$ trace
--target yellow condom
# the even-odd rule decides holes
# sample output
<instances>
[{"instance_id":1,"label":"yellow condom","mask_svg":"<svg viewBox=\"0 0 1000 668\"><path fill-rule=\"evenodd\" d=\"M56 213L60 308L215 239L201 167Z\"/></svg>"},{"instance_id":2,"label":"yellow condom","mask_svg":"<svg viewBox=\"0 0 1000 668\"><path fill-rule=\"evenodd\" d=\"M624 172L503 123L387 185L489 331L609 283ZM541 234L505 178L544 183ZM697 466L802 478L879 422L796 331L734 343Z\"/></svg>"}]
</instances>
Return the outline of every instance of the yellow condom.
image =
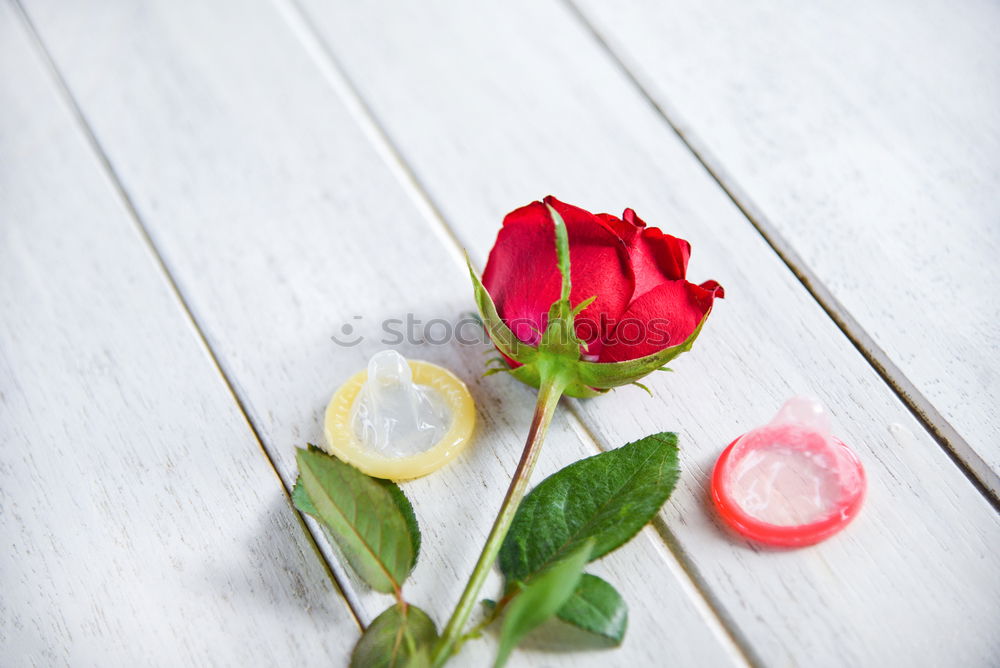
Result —
<instances>
[{"instance_id":1,"label":"yellow condom","mask_svg":"<svg viewBox=\"0 0 1000 668\"><path fill-rule=\"evenodd\" d=\"M411 456L387 457L369 449L356 437L351 418L352 408L368 377L368 370L364 369L355 374L334 393L325 413L325 432L328 452L373 477L397 480L405 480L420 477L437 470L456 457L470 442L475 422L475 408L471 395L463 382L447 369L425 361L408 360L413 383L428 386L437 391L451 413L451 424L439 441L428 450Z\"/></svg>"}]
</instances>

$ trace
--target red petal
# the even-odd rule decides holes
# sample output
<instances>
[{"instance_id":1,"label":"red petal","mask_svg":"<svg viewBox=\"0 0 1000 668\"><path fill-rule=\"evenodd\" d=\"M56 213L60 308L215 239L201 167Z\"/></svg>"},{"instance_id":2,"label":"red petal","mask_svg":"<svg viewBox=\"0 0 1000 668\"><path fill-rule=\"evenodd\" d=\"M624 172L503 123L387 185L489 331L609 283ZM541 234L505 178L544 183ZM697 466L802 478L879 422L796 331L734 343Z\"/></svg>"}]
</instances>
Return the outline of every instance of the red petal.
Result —
<instances>
[{"instance_id":1,"label":"red petal","mask_svg":"<svg viewBox=\"0 0 1000 668\"><path fill-rule=\"evenodd\" d=\"M647 227L646 223L630 208L624 211L622 219L606 214L599 214L599 218L614 231L628 247L635 280L635 289L633 300L665 282L685 278L687 266L690 255L690 245L687 241L663 233L660 229Z\"/></svg>"},{"instance_id":2,"label":"red petal","mask_svg":"<svg viewBox=\"0 0 1000 668\"><path fill-rule=\"evenodd\" d=\"M642 237L632 254L633 263L645 262L650 274L658 274L657 283L667 280L679 280L685 278L691 248L688 241L663 233L657 228L648 228L643 230Z\"/></svg>"},{"instance_id":3,"label":"red petal","mask_svg":"<svg viewBox=\"0 0 1000 668\"><path fill-rule=\"evenodd\" d=\"M507 215L483 274L483 283L494 300L500 315L520 340L536 345L547 321L548 309L559 296L561 280L557 267L553 226L547 210L541 202L534 202ZM577 334L591 345L587 353L598 354L601 323L617 322L631 298L634 283L626 251L616 235L591 213L549 197L545 201L558 211L565 222L570 243L571 276L572 282L571 303L575 305L593 296L598 298L577 317Z\"/></svg>"},{"instance_id":4,"label":"red petal","mask_svg":"<svg viewBox=\"0 0 1000 668\"><path fill-rule=\"evenodd\" d=\"M716 280L709 280L699 284L701 288L710 292L712 292L715 298L725 298L725 290Z\"/></svg>"},{"instance_id":5,"label":"red petal","mask_svg":"<svg viewBox=\"0 0 1000 668\"><path fill-rule=\"evenodd\" d=\"M682 343L692 334L712 305L714 297L722 291L721 287L712 280L713 288L709 289L681 280L665 282L633 301L615 328L612 340L605 344L600 357L600 362L612 362L636 359Z\"/></svg>"},{"instance_id":6,"label":"red petal","mask_svg":"<svg viewBox=\"0 0 1000 668\"><path fill-rule=\"evenodd\" d=\"M641 229L646 227L646 223L636 214L634 210L630 208L626 208L623 213L623 220L635 228Z\"/></svg>"},{"instance_id":7,"label":"red petal","mask_svg":"<svg viewBox=\"0 0 1000 668\"><path fill-rule=\"evenodd\" d=\"M534 201L529 204L514 210L510 212L504 217L502 225L506 226L513 223L526 222L530 223L548 219L548 212L544 204L539 201Z\"/></svg>"},{"instance_id":8,"label":"red petal","mask_svg":"<svg viewBox=\"0 0 1000 668\"><path fill-rule=\"evenodd\" d=\"M620 238L628 245L639 231L639 228L610 214L602 213L595 216L601 221Z\"/></svg>"}]
</instances>

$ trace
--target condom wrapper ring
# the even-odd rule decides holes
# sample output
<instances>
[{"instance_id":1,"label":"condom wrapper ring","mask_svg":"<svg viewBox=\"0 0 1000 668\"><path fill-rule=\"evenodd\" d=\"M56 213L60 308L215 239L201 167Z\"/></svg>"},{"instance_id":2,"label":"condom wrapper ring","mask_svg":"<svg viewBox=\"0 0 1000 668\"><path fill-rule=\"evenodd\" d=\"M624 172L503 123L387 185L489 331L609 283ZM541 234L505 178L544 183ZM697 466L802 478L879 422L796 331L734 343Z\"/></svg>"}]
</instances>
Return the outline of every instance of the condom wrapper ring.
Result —
<instances>
[{"instance_id":1,"label":"condom wrapper ring","mask_svg":"<svg viewBox=\"0 0 1000 668\"><path fill-rule=\"evenodd\" d=\"M354 375L334 393L325 413L325 432L328 452L373 477L397 480L417 478L437 470L454 459L470 442L475 422L475 408L472 398L463 382L448 370L429 362L405 359L395 351L387 350L372 356L367 368Z\"/></svg>"},{"instance_id":2,"label":"condom wrapper ring","mask_svg":"<svg viewBox=\"0 0 1000 668\"><path fill-rule=\"evenodd\" d=\"M805 397L795 397L787 402L772 422L749 432L733 441L719 457L712 476L711 494L715 506L723 520L738 533L755 541L775 546L794 547L814 544L831 536L845 527L859 512L866 490L866 476L860 460L850 448L830 434L829 418L818 400Z\"/></svg>"}]
</instances>

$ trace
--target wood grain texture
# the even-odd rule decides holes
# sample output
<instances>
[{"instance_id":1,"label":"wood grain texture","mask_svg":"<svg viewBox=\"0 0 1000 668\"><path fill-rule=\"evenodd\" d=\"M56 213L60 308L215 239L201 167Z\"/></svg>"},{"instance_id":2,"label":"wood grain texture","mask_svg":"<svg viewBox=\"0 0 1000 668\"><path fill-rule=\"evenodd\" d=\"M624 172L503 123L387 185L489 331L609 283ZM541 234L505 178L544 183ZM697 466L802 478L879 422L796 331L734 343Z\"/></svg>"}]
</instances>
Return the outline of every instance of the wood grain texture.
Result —
<instances>
[{"instance_id":1,"label":"wood grain texture","mask_svg":"<svg viewBox=\"0 0 1000 668\"><path fill-rule=\"evenodd\" d=\"M668 543L708 593L753 656L768 665L990 665L1000 653L998 597L1000 586L992 556L1000 545L1000 521L994 511L849 342L571 12L556 2L523 2L492 10L468 3L322 2L303 3L330 53L346 73L404 161L476 261L482 263L505 211L549 192L597 211L635 207L645 219L693 242L692 278L718 278L728 290L693 352L671 364L677 373L652 376L653 400L638 390L622 390L604 398L575 404L582 426L605 448L666 427L681 429L683 483L663 515ZM842 535L811 549L776 553L750 546L721 531L706 504L707 475L717 455L732 438L768 418L794 393L816 393L830 408L838 434L857 449L870 474L870 495L860 518Z\"/></svg>"},{"instance_id":2,"label":"wood grain texture","mask_svg":"<svg viewBox=\"0 0 1000 668\"><path fill-rule=\"evenodd\" d=\"M271 467L224 382L9 3L0 3L0 541L0 665L11 666L321 665L349 650L360 630L317 555Z\"/></svg>"},{"instance_id":3,"label":"wood grain texture","mask_svg":"<svg viewBox=\"0 0 1000 668\"><path fill-rule=\"evenodd\" d=\"M874 356L993 493L1000 496L1000 298L1000 269L1000 99L1000 4L984 0L960 3L875 1L858 4L764 0L742 3L632 0L613 4L582 0L579 4L595 28L742 201L792 255Z\"/></svg>"},{"instance_id":4,"label":"wood grain texture","mask_svg":"<svg viewBox=\"0 0 1000 668\"><path fill-rule=\"evenodd\" d=\"M295 477L294 447L322 439L321 415L334 388L394 339L381 328L390 318L444 319L451 323L472 305L470 283L456 249L423 217L328 78L271 5L263 2L176 3L166 0L135 7L126 2L63 3L42 1L27 3L28 11L190 305L287 484ZM397 347L405 354L447 365L468 383L480 409L476 443L457 462L430 477L404 484L423 531L422 556L405 592L441 624L459 597L515 466L530 419L534 392L507 379L482 379L485 344L432 345L444 326L440 322ZM650 665L669 655L676 665L743 665L742 658L678 562L651 529L592 568L619 588L630 606L630 629L623 649L607 652L556 652L537 637L515 655L514 665L605 665L609 661ZM553 427L536 479L597 450L560 414ZM328 550L331 561L352 587L351 598L366 623L390 604L391 598L369 591L341 568L336 554ZM488 665L495 647L495 639L467 643L456 665ZM365 336L357 346L338 346L330 337L350 338ZM495 595L498 582L492 581L483 595ZM482 331L466 322L466 337Z\"/></svg>"}]
</instances>

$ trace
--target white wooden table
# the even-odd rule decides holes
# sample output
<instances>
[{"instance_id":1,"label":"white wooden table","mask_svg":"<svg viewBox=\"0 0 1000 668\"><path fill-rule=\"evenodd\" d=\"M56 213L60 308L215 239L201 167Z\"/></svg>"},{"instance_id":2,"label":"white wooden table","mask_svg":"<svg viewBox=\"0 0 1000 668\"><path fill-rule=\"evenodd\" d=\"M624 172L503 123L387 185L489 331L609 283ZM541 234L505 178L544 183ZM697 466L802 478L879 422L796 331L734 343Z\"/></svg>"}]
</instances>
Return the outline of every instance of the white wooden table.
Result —
<instances>
[{"instance_id":1,"label":"white wooden table","mask_svg":"<svg viewBox=\"0 0 1000 668\"><path fill-rule=\"evenodd\" d=\"M582 456L667 428L682 436L682 482L656 522L631 543L594 565L625 594L631 625L622 649L556 653L537 638L516 653L512 665L1000 666L1000 296L1000 5L988 0L907 2L533 1L498 3L319 0L19 0L0 4L0 666L342 665L364 626L391 601L356 580L312 520L303 521L289 503L296 446L321 440L320 415L332 390L383 345L379 323L386 318L455 319L473 307L461 249L481 267L505 211L549 193L597 211L634 207L648 221L693 242L692 276L718 279L728 290L693 352L650 380L654 396L629 388L593 401L563 402L535 480ZM816 393L830 408L838 434L859 452L871 480L865 509L850 529L817 547L793 551L762 550L725 532L706 504L707 475L721 448L796 393ZM413 341L397 349L453 368L472 388L481 419L474 448L442 472L405 485L424 531L424 549L407 596L442 622L457 599L520 452L534 393L504 376L481 377L485 346ZM488 665L496 642L490 637L466 646L455 665ZM345 324L364 340L354 347L336 345Z\"/></svg>"}]
</instances>

